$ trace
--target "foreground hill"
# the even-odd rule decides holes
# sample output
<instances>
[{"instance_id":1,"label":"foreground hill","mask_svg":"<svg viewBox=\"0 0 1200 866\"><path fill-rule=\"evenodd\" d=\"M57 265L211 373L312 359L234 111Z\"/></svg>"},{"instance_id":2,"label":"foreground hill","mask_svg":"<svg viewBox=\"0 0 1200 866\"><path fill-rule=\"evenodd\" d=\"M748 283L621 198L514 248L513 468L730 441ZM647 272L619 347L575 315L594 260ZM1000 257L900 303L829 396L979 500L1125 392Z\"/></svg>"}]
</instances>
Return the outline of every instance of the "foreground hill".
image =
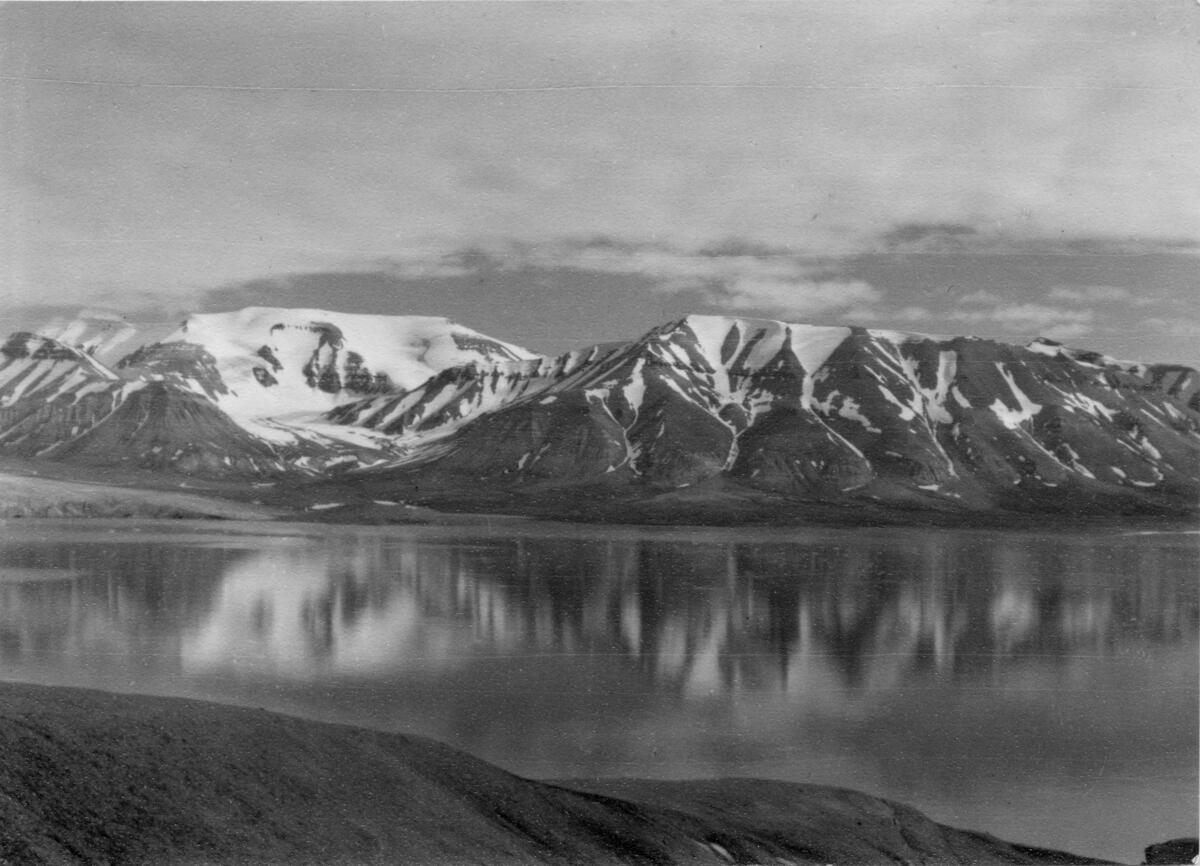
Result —
<instances>
[{"instance_id":1,"label":"foreground hill","mask_svg":"<svg viewBox=\"0 0 1200 866\"><path fill-rule=\"evenodd\" d=\"M437 318L344 315L321 310L250 309L190 317L179 330L106 366L89 348L30 333L15 334L0 348L0 453L83 466L118 466L214 478L289 481L295 502L402 500L444 507L637 520L796 519L831 513L1189 515L1200 509L1200 373L1179 365L1123 362L1042 339L1022 347L988 340L696 315L652 329L639 339L545 358Z\"/></svg>"},{"instance_id":2,"label":"foreground hill","mask_svg":"<svg viewBox=\"0 0 1200 866\"><path fill-rule=\"evenodd\" d=\"M1057 864L1101 862L1063 853L1031 848L935 823L911 808L855 792L834 788L749 780L670 783L633 781L553 784L525 780L431 740L295 719L261 711L187 701L0 683L0 862L17 864L148 863L647 864L822 863Z\"/></svg>"}]
</instances>

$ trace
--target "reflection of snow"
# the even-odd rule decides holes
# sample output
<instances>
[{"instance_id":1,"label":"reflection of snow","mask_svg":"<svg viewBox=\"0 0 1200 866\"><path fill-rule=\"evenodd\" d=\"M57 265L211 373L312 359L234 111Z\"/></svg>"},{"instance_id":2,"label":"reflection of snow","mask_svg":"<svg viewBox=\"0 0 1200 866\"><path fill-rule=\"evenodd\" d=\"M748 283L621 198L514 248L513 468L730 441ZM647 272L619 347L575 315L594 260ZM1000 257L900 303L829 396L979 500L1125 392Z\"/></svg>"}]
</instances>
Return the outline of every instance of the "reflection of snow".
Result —
<instances>
[{"instance_id":1,"label":"reflection of snow","mask_svg":"<svg viewBox=\"0 0 1200 866\"><path fill-rule=\"evenodd\" d=\"M658 691L705 700L736 694L776 695L783 705L856 712L880 696L921 683L974 676L984 664L1011 666L1080 652L1113 654L1128 640L1175 640L1194 629L1194 568L1168 558L1154 536L1136 539L1018 535L997 540L966 533L906 533L901 544L863 532L854 548L835 540L757 545L679 533L679 541L522 536L402 537L344 532L313 539L197 536L186 546L175 536L149 536L107 559L72 554L44 561L55 568L34 568L35 558L1 561L0 586L0 659L17 664L53 657L59 665L164 668L310 681L354 675L399 683L401 676L463 671L507 657L515 668L544 659L600 659L614 675L644 678ZM1162 545L1181 544L1167 534Z\"/></svg>"},{"instance_id":2,"label":"reflection of snow","mask_svg":"<svg viewBox=\"0 0 1200 866\"><path fill-rule=\"evenodd\" d=\"M420 597L410 588L369 574L363 562L348 561L313 551L271 550L239 562L226 573L212 611L203 625L184 634L181 650L183 668L190 671L223 668L308 678L331 672L363 673L408 668L441 669L456 665L454 648L465 639L470 627L422 615Z\"/></svg>"},{"instance_id":3,"label":"reflection of snow","mask_svg":"<svg viewBox=\"0 0 1200 866\"><path fill-rule=\"evenodd\" d=\"M1000 588L992 602L990 618L992 629L999 647L1003 650L1010 650L1033 631L1037 624L1037 613L1032 595L1028 588L1007 585Z\"/></svg>"}]
</instances>

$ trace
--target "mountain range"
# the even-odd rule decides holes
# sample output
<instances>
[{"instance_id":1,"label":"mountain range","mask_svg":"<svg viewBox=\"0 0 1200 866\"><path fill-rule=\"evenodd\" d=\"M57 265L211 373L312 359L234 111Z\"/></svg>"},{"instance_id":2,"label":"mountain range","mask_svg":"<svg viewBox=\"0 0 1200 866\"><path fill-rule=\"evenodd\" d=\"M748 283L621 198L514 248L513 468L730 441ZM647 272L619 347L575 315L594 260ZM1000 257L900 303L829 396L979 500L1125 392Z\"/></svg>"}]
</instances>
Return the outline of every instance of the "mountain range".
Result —
<instances>
[{"instance_id":1,"label":"mountain range","mask_svg":"<svg viewBox=\"0 0 1200 866\"><path fill-rule=\"evenodd\" d=\"M192 315L166 336L146 336L112 318L95 318L11 335L0 349L0 453L76 466L152 470L166 479L193 476L274 486L263 496L352 518L400 503L610 519L718 521L910 514L1191 514L1200 504L1200 374L1186 366L1124 362L1041 338L1023 347L986 339L695 315L656 327L639 338L547 357L441 319L254 307L234 312Z\"/></svg>"}]
</instances>

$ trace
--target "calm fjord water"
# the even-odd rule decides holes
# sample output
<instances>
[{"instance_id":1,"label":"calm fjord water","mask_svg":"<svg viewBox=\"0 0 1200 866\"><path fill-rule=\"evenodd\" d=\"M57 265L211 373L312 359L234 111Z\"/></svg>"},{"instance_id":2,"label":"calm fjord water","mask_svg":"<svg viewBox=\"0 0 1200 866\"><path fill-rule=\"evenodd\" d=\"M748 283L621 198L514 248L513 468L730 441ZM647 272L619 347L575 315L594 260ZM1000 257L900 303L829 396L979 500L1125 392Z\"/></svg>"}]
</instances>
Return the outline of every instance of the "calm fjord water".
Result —
<instances>
[{"instance_id":1,"label":"calm fjord water","mask_svg":"<svg viewBox=\"0 0 1200 866\"><path fill-rule=\"evenodd\" d=\"M514 523L466 527L359 528L205 523L11 521L0 528L0 678L217 700L435 737L524 775L546 778L607 775L654 777L755 776L847 786L911 803L939 820L1021 841L1138 863L1143 845L1194 831L1197 806L1200 536L1191 533L966 531L894 529L660 530Z\"/></svg>"}]
</instances>

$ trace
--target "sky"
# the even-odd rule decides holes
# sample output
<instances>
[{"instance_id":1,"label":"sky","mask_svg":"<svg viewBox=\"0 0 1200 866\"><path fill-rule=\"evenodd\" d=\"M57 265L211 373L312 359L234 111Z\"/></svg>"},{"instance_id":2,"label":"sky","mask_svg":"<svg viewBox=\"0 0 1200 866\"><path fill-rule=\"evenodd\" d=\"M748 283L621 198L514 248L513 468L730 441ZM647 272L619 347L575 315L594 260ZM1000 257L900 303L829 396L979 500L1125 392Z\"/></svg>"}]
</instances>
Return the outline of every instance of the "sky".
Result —
<instances>
[{"instance_id":1,"label":"sky","mask_svg":"<svg viewBox=\"0 0 1200 866\"><path fill-rule=\"evenodd\" d=\"M1018 343L1042 336L1124 358L1200 364L1200 8L1195 0L891 0L789 0L771 3L9 3L0 8L0 332L86 309L115 311L138 324L170 324L185 314L260 305L445 316L496 337L545 352L636 335L690 311L987 337Z\"/></svg>"}]
</instances>

